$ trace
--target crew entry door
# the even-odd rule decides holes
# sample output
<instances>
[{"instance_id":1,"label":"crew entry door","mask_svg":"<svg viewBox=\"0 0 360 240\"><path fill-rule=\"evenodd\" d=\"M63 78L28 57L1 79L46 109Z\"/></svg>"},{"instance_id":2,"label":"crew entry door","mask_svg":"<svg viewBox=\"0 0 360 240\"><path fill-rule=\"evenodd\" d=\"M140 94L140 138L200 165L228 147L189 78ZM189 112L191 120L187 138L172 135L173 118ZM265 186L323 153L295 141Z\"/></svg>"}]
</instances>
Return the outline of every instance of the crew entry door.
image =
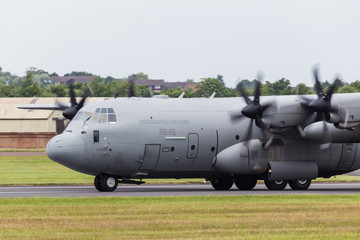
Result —
<instances>
[{"instance_id":1,"label":"crew entry door","mask_svg":"<svg viewBox=\"0 0 360 240\"><path fill-rule=\"evenodd\" d=\"M160 150L160 144L146 144L145 147L145 151L144 156L140 170L152 170L155 168L159 158Z\"/></svg>"}]
</instances>

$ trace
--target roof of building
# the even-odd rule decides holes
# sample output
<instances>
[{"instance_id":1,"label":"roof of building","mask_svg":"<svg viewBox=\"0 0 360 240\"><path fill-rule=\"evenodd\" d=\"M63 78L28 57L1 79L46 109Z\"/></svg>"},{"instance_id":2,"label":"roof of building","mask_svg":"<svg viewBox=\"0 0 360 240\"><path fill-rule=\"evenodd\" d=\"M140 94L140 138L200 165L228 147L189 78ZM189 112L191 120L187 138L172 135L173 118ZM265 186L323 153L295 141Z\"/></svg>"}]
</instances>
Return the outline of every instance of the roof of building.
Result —
<instances>
[{"instance_id":1,"label":"roof of building","mask_svg":"<svg viewBox=\"0 0 360 240\"><path fill-rule=\"evenodd\" d=\"M163 86L164 84L164 80L160 79L156 80L148 79L150 80L139 79L135 79L134 82L137 85L142 85L151 86L158 85Z\"/></svg>"},{"instance_id":2,"label":"roof of building","mask_svg":"<svg viewBox=\"0 0 360 240\"><path fill-rule=\"evenodd\" d=\"M179 87L183 89L188 83L189 82L181 82L177 81L179 82L165 82L165 87L169 88L167 89L172 89L179 88Z\"/></svg>"},{"instance_id":3,"label":"roof of building","mask_svg":"<svg viewBox=\"0 0 360 240\"><path fill-rule=\"evenodd\" d=\"M94 80L95 76L53 76L52 78L52 82L55 83L67 83L68 80L73 79L74 82L92 82Z\"/></svg>"},{"instance_id":4,"label":"roof of building","mask_svg":"<svg viewBox=\"0 0 360 240\"><path fill-rule=\"evenodd\" d=\"M68 97L61 98L49 97L47 98L0 98L0 120L7 120L11 119L15 120L34 119L32 120L39 119L47 119L52 116L55 110L36 110L22 109L18 109L17 106L25 104L53 103L59 102L64 103L70 102ZM106 98L87 98L86 102L100 101ZM77 100L80 101L80 98Z\"/></svg>"},{"instance_id":5,"label":"roof of building","mask_svg":"<svg viewBox=\"0 0 360 240\"><path fill-rule=\"evenodd\" d=\"M192 82L191 83L187 83L187 84L184 88L184 90L188 90L190 88L196 91L197 89L197 87L198 83Z\"/></svg>"}]
</instances>

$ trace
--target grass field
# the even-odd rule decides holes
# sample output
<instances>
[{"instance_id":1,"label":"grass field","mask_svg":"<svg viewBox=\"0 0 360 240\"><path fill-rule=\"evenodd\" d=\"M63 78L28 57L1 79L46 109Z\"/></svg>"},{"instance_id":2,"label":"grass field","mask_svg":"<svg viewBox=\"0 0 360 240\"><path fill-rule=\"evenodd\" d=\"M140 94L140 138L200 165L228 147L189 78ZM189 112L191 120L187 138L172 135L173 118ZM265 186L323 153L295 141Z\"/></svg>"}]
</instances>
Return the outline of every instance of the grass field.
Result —
<instances>
[{"instance_id":1,"label":"grass field","mask_svg":"<svg viewBox=\"0 0 360 240\"><path fill-rule=\"evenodd\" d=\"M25 185L92 185L94 177L76 172L65 167L48 159L47 156L0 156L0 185L4 186ZM150 184L172 184L203 183L203 179L181 179L177 180L173 179L150 179L145 181ZM325 179L320 178L315 181L319 182L360 182L360 177L354 176L340 175L335 178Z\"/></svg>"},{"instance_id":2,"label":"grass field","mask_svg":"<svg viewBox=\"0 0 360 240\"><path fill-rule=\"evenodd\" d=\"M0 239L150 239L316 239L360 239L360 194L343 196L335 195L247 196L172 197L150 198L119 198L111 197L79 198L48 198L0 199Z\"/></svg>"}]
</instances>

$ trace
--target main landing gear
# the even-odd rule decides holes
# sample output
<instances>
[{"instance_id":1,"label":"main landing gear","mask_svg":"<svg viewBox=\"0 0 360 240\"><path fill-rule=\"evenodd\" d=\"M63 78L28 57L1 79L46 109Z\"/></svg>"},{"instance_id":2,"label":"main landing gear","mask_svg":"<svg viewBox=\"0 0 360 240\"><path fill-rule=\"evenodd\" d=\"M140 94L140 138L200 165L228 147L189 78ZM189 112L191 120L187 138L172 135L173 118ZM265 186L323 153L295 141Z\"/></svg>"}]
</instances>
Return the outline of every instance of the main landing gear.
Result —
<instances>
[{"instance_id":1,"label":"main landing gear","mask_svg":"<svg viewBox=\"0 0 360 240\"><path fill-rule=\"evenodd\" d=\"M97 176L96 176L94 180L94 184L96 189L101 192L112 192L117 188L118 184L118 180L116 177L106 174L101 174Z\"/></svg>"},{"instance_id":2,"label":"main landing gear","mask_svg":"<svg viewBox=\"0 0 360 240\"><path fill-rule=\"evenodd\" d=\"M214 178L210 180L211 184L215 190L229 190L233 185L234 182L236 186L239 190L252 190L256 185L257 181L256 179L246 180L238 178L233 178L235 179L228 177L230 178Z\"/></svg>"},{"instance_id":3,"label":"main landing gear","mask_svg":"<svg viewBox=\"0 0 360 240\"><path fill-rule=\"evenodd\" d=\"M225 178L214 178L210 180L211 184L215 190L229 190L233 185L234 182L236 186L239 190L251 190L255 187L257 183L257 179L248 179L236 178L227 177L229 178L223 177ZM267 176L265 176L264 179L265 186L270 190L284 190L288 183L290 187L294 190L307 190L311 184L311 179L305 180L297 180L285 181L287 180L275 181L269 180Z\"/></svg>"}]
</instances>

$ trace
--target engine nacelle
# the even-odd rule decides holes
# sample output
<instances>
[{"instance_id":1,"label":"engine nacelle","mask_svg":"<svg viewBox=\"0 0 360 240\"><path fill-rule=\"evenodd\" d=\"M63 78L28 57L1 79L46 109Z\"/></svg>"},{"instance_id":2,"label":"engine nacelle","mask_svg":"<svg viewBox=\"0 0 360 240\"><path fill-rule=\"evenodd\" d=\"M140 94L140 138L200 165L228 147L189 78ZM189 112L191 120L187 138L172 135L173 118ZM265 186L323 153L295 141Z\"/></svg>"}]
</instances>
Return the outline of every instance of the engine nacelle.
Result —
<instances>
[{"instance_id":1,"label":"engine nacelle","mask_svg":"<svg viewBox=\"0 0 360 240\"><path fill-rule=\"evenodd\" d=\"M262 145L259 140L251 140L246 143L242 142L231 146L227 148L222 151L216 156L214 160L215 164L214 169L223 173L234 175L260 175L266 172L267 168L267 158L264 157L262 153Z\"/></svg>"},{"instance_id":2,"label":"engine nacelle","mask_svg":"<svg viewBox=\"0 0 360 240\"><path fill-rule=\"evenodd\" d=\"M324 122L316 122L307 126L304 130L306 137L312 140L321 142L325 140L324 139L325 134L328 134L331 136L331 142L336 143L353 143L360 142L360 129L356 128L352 130L346 129L339 129L337 128L332 124L325 122L326 125L327 123L328 132L326 133L326 130L324 126Z\"/></svg>"}]
</instances>

